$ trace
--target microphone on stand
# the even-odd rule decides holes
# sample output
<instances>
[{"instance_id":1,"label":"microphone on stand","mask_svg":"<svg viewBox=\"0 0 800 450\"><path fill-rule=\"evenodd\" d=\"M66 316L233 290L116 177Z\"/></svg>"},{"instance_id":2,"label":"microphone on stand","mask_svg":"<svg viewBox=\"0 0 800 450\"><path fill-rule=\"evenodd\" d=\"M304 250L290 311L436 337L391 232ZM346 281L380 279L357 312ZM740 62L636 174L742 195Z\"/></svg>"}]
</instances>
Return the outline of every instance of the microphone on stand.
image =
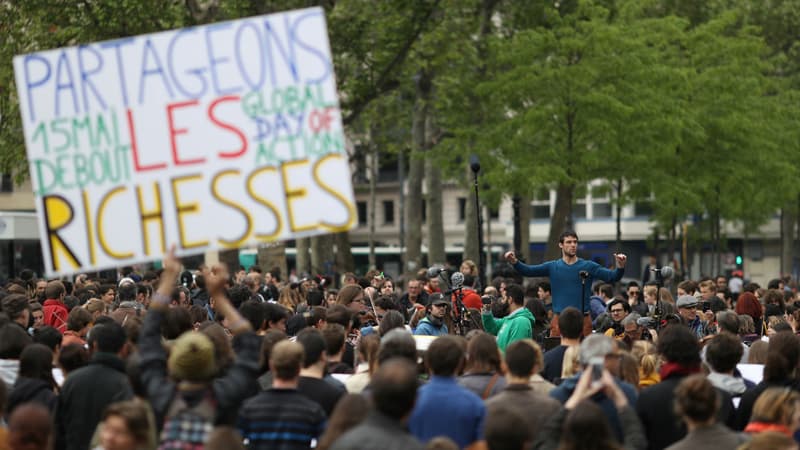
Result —
<instances>
[{"instance_id":1,"label":"microphone on stand","mask_svg":"<svg viewBox=\"0 0 800 450\"><path fill-rule=\"evenodd\" d=\"M465 280L464 275L460 272L454 272L451 276L450 283L451 281L451 289L453 290L457 290L463 288L464 278Z\"/></svg>"}]
</instances>

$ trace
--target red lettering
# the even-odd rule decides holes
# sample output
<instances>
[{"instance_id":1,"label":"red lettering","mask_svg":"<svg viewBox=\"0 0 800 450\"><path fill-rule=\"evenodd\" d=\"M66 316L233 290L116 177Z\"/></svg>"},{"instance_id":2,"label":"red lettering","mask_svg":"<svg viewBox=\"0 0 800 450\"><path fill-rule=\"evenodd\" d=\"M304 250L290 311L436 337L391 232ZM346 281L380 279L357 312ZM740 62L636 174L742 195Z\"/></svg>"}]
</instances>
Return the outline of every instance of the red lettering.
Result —
<instances>
[{"instance_id":1,"label":"red lettering","mask_svg":"<svg viewBox=\"0 0 800 450\"><path fill-rule=\"evenodd\" d=\"M126 112L128 125L129 127L130 142L134 163L134 167L137 172L142 172L152 170L167 168L167 163L160 163L148 165L143 165L140 161L133 116L132 110L129 108Z\"/></svg>"},{"instance_id":2,"label":"red lettering","mask_svg":"<svg viewBox=\"0 0 800 450\"><path fill-rule=\"evenodd\" d=\"M318 133L323 130L330 130L330 125L334 118L331 115L331 108L327 108L323 110L314 110L310 112L309 117L309 126L314 133Z\"/></svg>"},{"instance_id":3,"label":"red lettering","mask_svg":"<svg viewBox=\"0 0 800 450\"><path fill-rule=\"evenodd\" d=\"M241 146L238 150L229 152L220 151L218 154L221 158L236 158L242 156L247 151L248 143L246 137L242 131L231 124L220 121L214 114L216 106L223 102L240 100L240 96L234 95L221 97L215 100L208 106L208 116L212 123L237 135L237 136L241 142Z\"/></svg>"},{"instance_id":4,"label":"red lettering","mask_svg":"<svg viewBox=\"0 0 800 450\"><path fill-rule=\"evenodd\" d=\"M180 134L186 134L189 130L186 128L175 129L173 110L196 105L200 102L197 100L190 100L192 101L180 102L167 105L168 124L170 137L171 149L174 163L178 166L183 165L199 164L205 162L205 158L201 158L181 160L179 156L176 141L176 136Z\"/></svg>"}]
</instances>

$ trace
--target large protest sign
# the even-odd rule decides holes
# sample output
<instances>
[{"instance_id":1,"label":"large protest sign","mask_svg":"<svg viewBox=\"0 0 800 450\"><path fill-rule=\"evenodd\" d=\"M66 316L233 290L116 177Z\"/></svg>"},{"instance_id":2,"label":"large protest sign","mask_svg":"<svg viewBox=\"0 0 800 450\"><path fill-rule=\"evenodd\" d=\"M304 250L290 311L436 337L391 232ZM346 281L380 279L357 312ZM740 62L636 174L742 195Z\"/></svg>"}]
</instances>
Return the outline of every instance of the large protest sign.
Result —
<instances>
[{"instance_id":1,"label":"large protest sign","mask_svg":"<svg viewBox=\"0 0 800 450\"><path fill-rule=\"evenodd\" d=\"M230 248L350 229L357 220L323 9L313 8L17 56L14 65L47 274L56 275L159 259L173 242L181 255L211 248Z\"/></svg>"}]
</instances>

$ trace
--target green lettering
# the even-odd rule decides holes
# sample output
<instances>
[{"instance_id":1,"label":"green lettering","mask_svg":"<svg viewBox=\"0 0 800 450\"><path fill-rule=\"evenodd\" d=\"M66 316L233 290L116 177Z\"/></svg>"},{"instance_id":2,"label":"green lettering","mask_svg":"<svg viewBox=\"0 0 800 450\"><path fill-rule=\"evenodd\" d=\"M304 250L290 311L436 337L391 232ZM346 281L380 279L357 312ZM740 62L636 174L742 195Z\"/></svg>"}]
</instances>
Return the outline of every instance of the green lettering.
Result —
<instances>
[{"instance_id":1,"label":"green lettering","mask_svg":"<svg viewBox=\"0 0 800 450\"><path fill-rule=\"evenodd\" d=\"M76 118L72 119L72 142L74 142L75 148L77 150L81 148L81 138L84 134L88 134L88 145L94 146L93 140L91 134L91 121L88 115L80 119Z\"/></svg>"},{"instance_id":2,"label":"green lettering","mask_svg":"<svg viewBox=\"0 0 800 450\"><path fill-rule=\"evenodd\" d=\"M43 196L49 193L57 183L56 169L50 161L42 159L33 159L34 171L36 175L35 179L36 187L35 191L37 196ZM44 169L47 169L47 173L49 173L52 180L49 184L47 184Z\"/></svg>"},{"instance_id":3,"label":"green lettering","mask_svg":"<svg viewBox=\"0 0 800 450\"><path fill-rule=\"evenodd\" d=\"M75 172L75 181L78 187L82 189L82 188L91 183L91 167L88 167L87 160L86 156L81 153L75 153L73 156L73 164Z\"/></svg>"},{"instance_id":4,"label":"green lettering","mask_svg":"<svg viewBox=\"0 0 800 450\"><path fill-rule=\"evenodd\" d=\"M32 143L38 139L40 135L43 142L43 148L46 155L50 151L46 127L44 122L40 122L37 126L32 136Z\"/></svg>"},{"instance_id":5,"label":"green lettering","mask_svg":"<svg viewBox=\"0 0 800 450\"><path fill-rule=\"evenodd\" d=\"M271 165L276 165L279 161L275 154L274 148L275 146L275 141L273 140L266 144L262 141L259 143L258 149L256 154L255 163L256 166Z\"/></svg>"},{"instance_id":6,"label":"green lettering","mask_svg":"<svg viewBox=\"0 0 800 450\"><path fill-rule=\"evenodd\" d=\"M98 115L97 122L96 132L92 144L93 148L99 147L102 143L100 141L104 139L106 146L110 147L115 143L112 140L105 122L105 119L103 115Z\"/></svg>"}]
</instances>

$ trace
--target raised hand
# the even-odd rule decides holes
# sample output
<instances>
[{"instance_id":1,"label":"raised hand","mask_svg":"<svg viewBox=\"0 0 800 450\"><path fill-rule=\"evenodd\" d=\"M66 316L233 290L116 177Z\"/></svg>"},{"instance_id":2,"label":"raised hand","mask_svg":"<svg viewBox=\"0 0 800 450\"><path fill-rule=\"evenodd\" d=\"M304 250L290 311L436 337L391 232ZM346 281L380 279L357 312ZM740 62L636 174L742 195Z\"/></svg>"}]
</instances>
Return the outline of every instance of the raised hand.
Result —
<instances>
[{"instance_id":1,"label":"raised hand","mask_svg":"<svg viewBox=\"0 0 800 450\"><path fill-rule=\"evenodd\" d=\"M516 264L518 260L514 252L512 251L508 251L510 252L505 253L504 257L506 261L513 265L514 264Z\"/></svg>"}]
</instances>

